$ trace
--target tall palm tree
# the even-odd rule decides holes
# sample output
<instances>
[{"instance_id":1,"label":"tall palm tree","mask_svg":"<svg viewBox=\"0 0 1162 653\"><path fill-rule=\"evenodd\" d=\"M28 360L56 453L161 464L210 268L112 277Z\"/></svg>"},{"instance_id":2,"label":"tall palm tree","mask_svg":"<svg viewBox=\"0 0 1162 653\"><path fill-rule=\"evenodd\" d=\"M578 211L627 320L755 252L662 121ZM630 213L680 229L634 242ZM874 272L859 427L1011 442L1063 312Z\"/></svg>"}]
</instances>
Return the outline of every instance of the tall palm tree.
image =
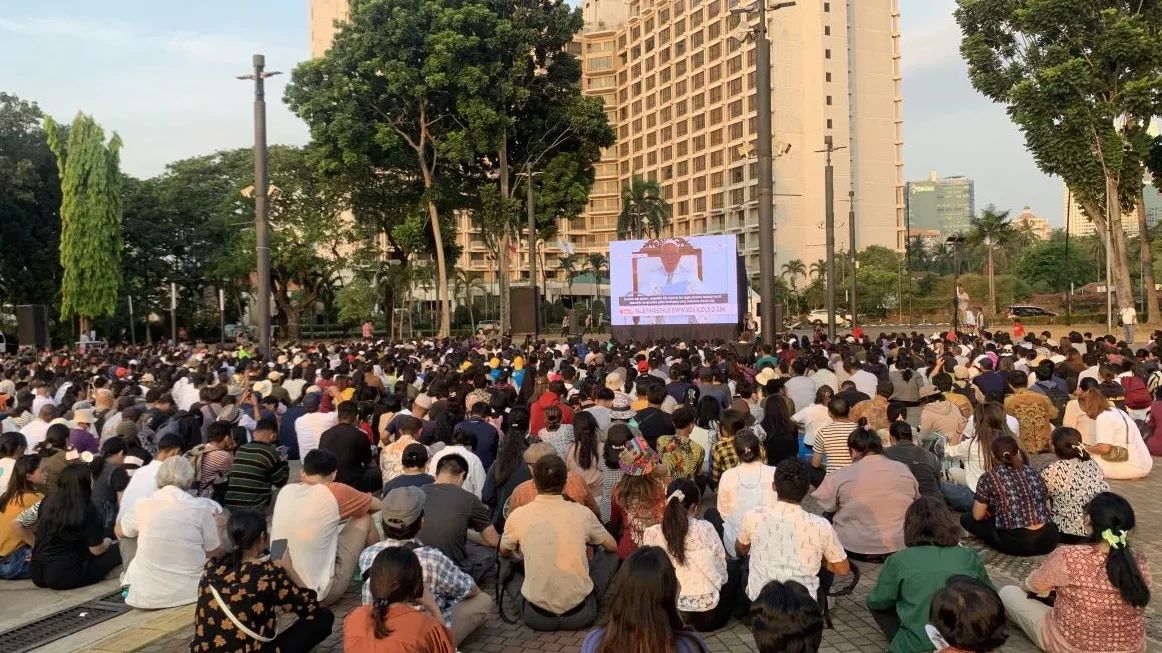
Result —
<instances>
[{"instance_id":1,"label":"tall palm tree","mask_svg":"<svg viewBox=\"0 0 1162 653\"><path fill-rule=\"evenodd\" d=\"M608 268L608 261L605 255L600 253L590 253L586 261L589 272L593 275L594 291L594 296L593 301L590 306L590 313L592 313L592 303L599 301L599 295L598 291L601 277L601 271Z\"/></svg>"},{"instance_id":2,"label":"tall palm tree","mask_svg":"<svg viewBox=\"0 0 1162 653\"><path fill-rule=\"evenodd\" d=\"M820 259L810 264L810 278L817 280L825 280L827 271L826 259Z\"/></svg>"},{"instance_id":3,"label":"tall palm tree","mask_svg":"<svg viewBox=\"0 0 1162 653\"><path fill-rule=\"evenodd\" d=\"M785 263L782 267L782 271L781 276L787 278L792 291L797 290L797 285L796 281L798 277L807 275L807 269L804 263L801 259L794 259Z\"/></svg>"},{"instance_id":4,"label":"tall palm tree","mask_svg":"<svg viewBox=\"0 0 1162 653\"><path fill-rule=\"evenodd\" d=\"M661 187L656 181L651 181L635 175L622 192L622 210L618 217L617 231L619 239L645 239L648 235L658 239L670 219L671 209L663 195Z\"/></svg>"},{"instance_id":5,"label":"tall palm tree","mask_svg":"<svg viewBox=\"0 0 1162 653\"><path fill-rule=\"evenodd\" d=\"M996 316L995 263L996 252L999 248L1007 253L1014 238L1015 228L1009 217L1009 211L1001 211L993 205L989 205L979 215L972 218L968 239L971 246L978 249L984 247L989 287L989 306L990 316Z\"/></svg>"},{"instance_id":6,"label":"tall palm tree","mask_svg":"<svg viewBox=\"0 0 1162 653\"><path fill-rule=\"evenodd\" d=\"M573 279L576 272L577 263L582 259L582 255L576 254L570 254L558 257L558 264L560 269L564 271L566 275L567 291L570 296L572 292Z\"/></svg>"},{"instance_id":7,"label":"tall palm tree","mask_svg":"<svg viewBox=\"0 0 1162 653\"><path fill-rule=\"evenodd\" d=\"M453 293L458 296L468 309L472 332L475 333L475 322L473 302L473 291L477 289L484 291L484 285L481 273L468 271L461 268L456 268L453 280Z\"/></svg>"}]
</instances>

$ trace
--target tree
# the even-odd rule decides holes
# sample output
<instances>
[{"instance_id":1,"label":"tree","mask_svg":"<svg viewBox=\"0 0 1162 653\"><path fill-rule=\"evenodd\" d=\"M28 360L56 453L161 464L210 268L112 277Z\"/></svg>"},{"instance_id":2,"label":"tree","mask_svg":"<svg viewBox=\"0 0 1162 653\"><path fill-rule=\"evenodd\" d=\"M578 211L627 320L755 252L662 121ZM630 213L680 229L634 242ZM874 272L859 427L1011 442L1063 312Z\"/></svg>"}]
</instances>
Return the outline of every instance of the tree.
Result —
<instances>
[{"instance_id":1,"label":"tree","mask_svg":"<svg viewBox=\"0 0 1162 653\"><path fill-rule=\"evenodd\" d=\"M371 318L376 302L376 289L367 279L361 276L356 276L336 292L335 297L339 321L344 324L358 324Z\"/></svg>"},{"instance_id":2,"label":"tree","mask_svg":"<svg viewBox=\"0 0 1162 653\"><path fill-rule=\"evenodd\" d=\"M61 275L59 248L60 226L61 186L54 157L41 124L44 116L37 104L0 92L0 217L0 295L0 302L7 304L41 304L57 306Z\"/></svg>"},{"instance_id":3,"label":"tree","mask_svg":"<svg viewBox=\"0 0 1162 653\"><path fill-rule=\"evenodd\" d=\"M797 278L807 276L807 269L804 263L801 259L794 259L783 264L781 276L789 279L790 288L793 292L797 287Z\"/></svg>"},{"instance_id":4,"label":"tree","mask_svg":"<svg viewBox=\"0 0 1162 653\"><path fill-rule=\"evenodd\" d=\"M622 190L622 210L618 217L617 229L618 239L643 239L649 236L659 239L670 218L670 207L663 195L661 187L656 181L647 180L635 174L630 183Z\"/></svg>"},{"instance_id":5,"label":"tree","mask_svg":"<svg viewBox=\"0 0 1162 653\"><path fill-rule=\"evenodd\" d=\"M478 289L484 291L485 289L481 275L477 272L472 272L457 268L453 280L454 289L456 293L467 308L469 313L469 320L473 333L476 329L476 323L473 306L473 291Z\"/></svg>"},{"instance_id":6,"label":"tree","mask_svg":"<svg viewBox=\"0 0 1162 653\"><path fill-rule=\"evenodd\" d=\"M1097 280L1097 268L1093 259L1077 243L1071 243L1067 253L1064 241L1057 240L1037 244L1026 250L1018 260L1014 269L1017 276L1026 282L1035 290L1041 292L1069 292L1071 282L1079 286Z\"/></svg>"},{"instance_id":7,"label":"tree","mask_svg":"<svg viewBox=\"0 0 1162 653\"><path fill-rule=\"evenodd\" d=\"M307 123L322 166L341 169L343 162L354 156L381 173L419 184L436 262L437 295L440 308L439 337L450 333L451 309L444 235L452 231L451 212L440 202L466 203L458 194L465 181L461 167L472 162L480 152L478 135L473 134L465 115L495 110L491 97L494 73L486 64L495 61L487 40L497 29L497 16L483 0L365 0L352 4L349 19L336 34L330 50L324 56L298 65L285 92L289 107ZM366 142L351 141L352 135L362 137Z\"/></svg>"},{"instance_id":8,"label":"tree","mask_svg":"<svg viewBox=\"0 0 1162 653\"><path fill-rule=\"evenodd\" d=\"M1133 303L1122 214L1133 207L1143 179L1143 162L1151 144L1145 128L1162 107L1162 3L1131 0L959 0L955 16L964 34L961 46L974 87L994 101L1006 105L1010 117L1024 133L1026 144L1042 171L1062 177L1100 233L1110 233L1112 266L1119 307L1131 307Z\"/></svg>"},{"instance_id":9,"label":"tree","mask_svg":"<svg viewBox=\"0 0 1162 653\"><path fill-rule=\"evenodd\" d=\"M827 266L825 259L819 259L810 265L810 269L809 274L812 279L817 280L826 280Z\"/></svg>"},{"instance_id":10,"label":"tree","mask_svg":"<svg viewBox=\"0 0 1162 653\"><path fill-rule=\"evenodd\" d=\"M112 315L115 310L121 281L122 226L121 175L119 168L120 137L116 134L106 143L104 130L88 115L79 112L68 129L48 117L44 122L49 145L56 158L61 187L61 218L60 259L63 272L61 291L61 317L80 316L81 332L88 331L91 318Z\"/></svg>"},{"instance_id":11,"label":"tree","mask_svg":"<svg viewBox=\"0 0 1162 653\"><path fill-rule=\"evenodd\" d=\"M594 303L599 299L599 287L602 276L601 275L602 270L608 269L608 261L604 254L598 253L590 253L586 261L589 272L593 275L594 291Z\"/></svg>"},{"instance_id":12,"label":"tree","mask_svg":"<svg viewBox=\"0 0 1162 653\"><path fill-rule=\"evenodd\" d=\"M583 259L583 255L577 254L567 254L558 258L558 264L561 270L565 272L568 294L572 296L572 291L573 279L576 273L577 264Z\"/></svg>"},{"instance_id":13,"label":"tree","mask_svg":"<svg viewBox=\"0 0 1162 653\"><path fill-rule=\"evenodd\" d=\"M1008 211L1000 211L993 205L988 205L979 216L971 217L971 225L968 240L970 247L984 249L984 256L987 262L987 274L989 281L989 314L995 316L996 312L995 263L995 254L997 249L1010 247L1015 238L1015 228L1010 220Z\"/></svg>"}]
</instances>

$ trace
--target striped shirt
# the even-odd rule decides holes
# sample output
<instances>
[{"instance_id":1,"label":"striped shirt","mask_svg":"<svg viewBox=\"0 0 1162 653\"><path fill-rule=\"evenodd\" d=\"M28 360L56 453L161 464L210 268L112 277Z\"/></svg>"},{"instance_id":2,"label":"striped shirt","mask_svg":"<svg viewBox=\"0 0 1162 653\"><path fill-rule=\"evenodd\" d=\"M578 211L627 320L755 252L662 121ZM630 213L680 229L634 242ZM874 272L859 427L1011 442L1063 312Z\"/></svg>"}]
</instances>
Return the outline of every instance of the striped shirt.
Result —
<instances>
[{"instance_id":1,"label":"striped shirt","mask_svg":"<svg viewBox=\"0 0 1162 653\"><path fill-rule=\"evenodd\" d=\"M282 459L274 445L255 441L240 446L235 452L229 476L229 483L224 503L229 508L248 507L261 508L270 505L272 497L272 487L282 487L288 482L289 470L286 461Z\"/></svg>"},{"instance_id":2,"label":"striped shirt","mask_svg":"<svg viewBox=\"0 0 1162 653\"><path fill-rule=\"evenodd\" d=\"M852 461L850 450L848 446L848 438L857 427L857 423L842 421L836 421L819 428L816 434L813 446L813 453L826 456L826 469L829 474L850 465Z\"/></svg>"}]
</instances>

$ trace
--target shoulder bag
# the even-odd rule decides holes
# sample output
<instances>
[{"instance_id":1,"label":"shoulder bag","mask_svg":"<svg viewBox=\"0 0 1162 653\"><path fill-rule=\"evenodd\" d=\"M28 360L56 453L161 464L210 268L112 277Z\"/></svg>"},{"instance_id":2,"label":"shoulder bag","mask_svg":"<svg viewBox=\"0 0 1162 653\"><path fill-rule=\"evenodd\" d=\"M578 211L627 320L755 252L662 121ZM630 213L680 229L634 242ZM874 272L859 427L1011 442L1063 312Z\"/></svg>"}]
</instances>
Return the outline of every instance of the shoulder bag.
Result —
<instances>
[{"instance_id":1,"label":"shoulder bag","mask_svg":"<svg viewBox=\"0 0 1162 653\"><path fill-rule=\"evenodd\" d=\"M1126 439L1125 446L1110 445L1110 450L1101 456L1104 461L1112 463L1127 462L1129 457L1128 444L1128 440L1130 436L1130 424L1125 414L1120 411L1118 411L1126 425Z\"/></svg>"},{"instance_id":2,"label":"shoulder bag","mask_svg":"<svg viewBox=\"0 0 1162 653\"><path fill-rule=\"evenodd\" d=\"M240 621L233 613L222 598L218 592L212 585L208 585L216 603L233 625L242 633L251 638L264 643L272 643L276 638L262 636L249 628Z\"/></svg>"}]
</instances>

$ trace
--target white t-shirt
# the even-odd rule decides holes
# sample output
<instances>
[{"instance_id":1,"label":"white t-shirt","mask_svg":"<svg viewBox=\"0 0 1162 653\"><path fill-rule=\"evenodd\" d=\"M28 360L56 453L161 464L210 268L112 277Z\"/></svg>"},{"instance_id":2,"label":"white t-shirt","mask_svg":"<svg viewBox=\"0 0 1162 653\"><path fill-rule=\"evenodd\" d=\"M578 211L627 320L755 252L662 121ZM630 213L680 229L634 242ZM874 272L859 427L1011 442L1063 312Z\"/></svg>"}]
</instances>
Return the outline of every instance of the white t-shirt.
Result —
<instances>
[{"instance_id":1,"label":"white t-shirt","mask_svg":"<svg viewBox=\"0 0 1162 653\"><path fill-rule=\"evenodd\" d=\"M1136 311L1132 308L1128 307L1121 310L1120 314L1122 323L1124 325L1131 325L1136 324Z\"/></svg>"},{"instance_id":2,"label":"white t-shirt","mask_svg":"<svg viewBox=\"0 0 1162 653\"><path fill-rule=\"evenodd\" d=\"M464 484L460 487L473 494L480 500L486 479L486 472L478 456L461 445L452 445L443 448L437 453L433 455L428 465L427 473L434 477L436 476L436 469L440 460L445 456L451 454L458 454L465 459L469 467Z\"/></svg>"},{"instance_id":3,"label":"white t-shirt","mask_svg":"<svg viewBox=\"0 0 1162 653\"><path fill-rule=\"evenodd\" d=\"M1153 462L1151 455L1134 422L1129 416L1113 407L1096 416L1094 433L1095 444L1108 444L1114 446L1126 447L1129 453L1128 460L1117 463L1111 463L1104 460L1099 456L1094 456L1105 472L1109 466L1129 467L1135 469L1144 476L1151 471ZM1119 474L1110 478L1126 478L1125 474Z\"/></svg>"},{"instance_id":4,"label":"white t-shirt","mask_svg":"<svg viewBox=\"0 0 1162 653\"><path fill-rule=\"evenodd\" d=\"M136 608L159 609L194 603L198 596L198 584L206 559L206 553L219 548L220 540L214 516L223 510L212 500L195 498L176 486L170 485L139 501L127 512L121 514L120 525L126 536L138 538L137 552L126 572L125 581L130 587L126 603Z\"/></svg>"},{"instance_id":5,"label":"white t-shirt","mask_svg":"<svg viewBox=\"0 0 1162 653\"><path fill-rule=\"evenodd\" d=\"M830 369L823 367L814 372L811 377L815 383L817 388L823 387L825 385L829 387L834 391L838 391L839 382L836 374Z\"/></svg>"},{"instance_id":6,"label":"white t-shirt","mask_svg":"<svg viewBox=\"0 0 1162 653\"><path fill-rule=\"evenodd\" d=\"M814 402L817 387L815 381L809 377L803 376L797 376L787 379L784 387L787 395L792 401L795 407L795 411L801 410L809 406Z\"/></svg>"},{"instance_id":7,"label":"white t-shirt","mask_svg":"<svg viewBox=\"0 0 1162 653\"><path fill-rule=\"evenodd\" d=\"M851 375L850 379L855 385L858 391L865 394L869 397L875 397L878 384L878 378L873 374L866 370L860 369Z\"/></svg>"},{"instance_id":8,"label":"white t-shirt","mask_svg":"<svg viewBox=\"0 0 1162 653\"><path fill-rule=\"evenodd\" d=\"M172 395L177 409L187 411L199 400L200 392L198 388L185 377L183 377L173 384Z\"/></svg>"},{"instance_id":9,"label":"white t-shirt","mask_svg":"<svg viewBox=\"0 0 1162 653\"><path fill-rule=\"evenodd\" d=\"M307 588L314 589L319 597L326 596L332 584L341 525L339 505L333 493L326 485L296 483L285 486L279 493L274 508L270 535L271 541L288 539L287 551L290 555L293 567Z\"/></svg>"},{"instance_id":10,"label":"white t-shirt","mask_svg":"<svg viewBox=\"0 0 1162 653\"><path fill-rule=\"evenodd\" d=\"M118 522L135 507L136 502L153 495L158 489L156 485L156 477L162 462L155 458L149 463L134 471L122 496Z\"/></svg>"},{"instance_id":11,"label":"white t-shirt","mask_svg":"<svg viewBox=\"0 0 1162 653\"><path fill-rule=\"evenodd\" d=\"M813 446L816 434L820 428L832 422L828 409L825 405L817 404L813 404L797 412L792 416L792 420L803 427L804 435L804 444L807 446Z\"/></svg>"},{"instance_id":12,"label":"white t-shirt","mask_svg":"<svg viewBox=\"0 0 1162 653\"><path fill-rule=\"evenodd\" d=\"M965 472L965 483L971 490L975 491L980 477L985 473L983 454L980 444L975 437L975 421L971 419L966 424L962 440L957 445L946 447L945 454L946 458L956 458L963 459ZM1015 437L1019 438L1019 424L1016 418L1006 414L1006 424Z\"/></svg>"},{"instance_id":13,"label":"white t-shirt","mask_svg":"<svg viewBox=\"0 0 1162 653\"><path fill-rule=\"evenodd\" d=\"M47 405L57 406L57 402L53 397L37 395L34 399L32 404L31 411L33 415L39 415L42 408Z\"/></svg>"},{"instance_id":14,"label":"white t-shirt","mask_svg":"<svg viewBox=\"0 0 1162 653\"><path fill-rule=\"evenodd\" d=\"M832 525L822 517L808 513L799 506L777 501L774 506L767 506L750 511L743 518L738 541L750 545L750 573L746 589L747 596L755 600L764 586L774 579L783 582L794 580L805 586L811 596L815 597L819 586L818 573L823 559L835 564L847 559L846 553Z\"/></svg>"},{"instance_id":15,"label":"white t-shirt","mask_svg":"<svg viewBox=\"0 0 1162 653\"><path fill-rule=\"evenodd\" d=\"M752 509L774 505L778 499L773 487L775 467L765 465L758 461L748 463L741 463L723 473L718 490L717 507L723 520L723 541L729 556L736 557L735 544L744 515Z\"/></svg>"},{"instance_id":16,"label":"white t-shirt","mask_svg":"<svg viewBox=\"0 0 1162 653\"><path fill-rule=\"evenodd\" d=\"M7 491L7 488L11 478L16 460L13 458L2 458L0 461L0 495Z\"/></svg>"},{"instance_id":17,"label":"white t-shirt","mask_svg":"<svg viewBox=\"0 0 1162 653\"><path fill-rule=\"evenodd\" d=\"M44 442L50 423L39 418L35 418L19 430L25 436L27 443L27 451L33 451L40 443Z\"/></svg>"},{"instance_id":18,"label":"white t-shirt","mask_svg":"<svg viewBox=\"0 0 1162 653\"><path fill-rule=\"evenodd\" d=\"M328 413L316 412L306 414L296 419L294 424L300 455L304 457L311 451L318 448L320 439L323 432L337 424L337 412L332 411Z\"/></svg>"},{"instance_id":19,"label":"white t-shirt","mask_svg":"<svg viewBox=\"0 0 1162 653\"><path fill-rule=\"evenodd\" d=\"M710 431L699 426L695 425L692 430L689 436L691 440L702 446L704 453L701 475L706 475L710 473L711 454L713 442Z\"/></svg>"},{"instance_id":20,"label":"white t-shirt","mask_svg":"<svg viewBox=\"0 0 1162 653\"><path fill-rule=\"evenodd\" d=\"M292 403L298 401L306 384L305 379L288 379L283 381L282 386L286 391Z\"/></svg>"}]
</instances>

